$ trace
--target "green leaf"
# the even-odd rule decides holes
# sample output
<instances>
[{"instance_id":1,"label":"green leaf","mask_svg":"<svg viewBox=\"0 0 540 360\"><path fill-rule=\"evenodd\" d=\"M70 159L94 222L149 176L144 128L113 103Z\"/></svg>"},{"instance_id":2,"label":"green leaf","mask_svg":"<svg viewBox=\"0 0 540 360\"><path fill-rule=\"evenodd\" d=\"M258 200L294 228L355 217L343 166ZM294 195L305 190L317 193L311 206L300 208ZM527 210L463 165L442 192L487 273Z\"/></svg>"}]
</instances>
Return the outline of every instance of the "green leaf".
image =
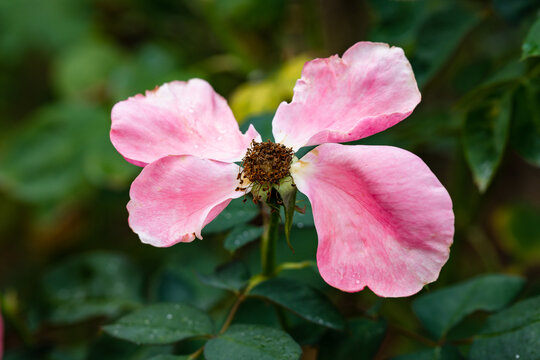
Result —
<instances>
[{"instance_id":1,"label":"green leaf","mask_svg":"<svg viewBox=\"0 0 540 360\"><path fill-rule=\"evenodd\" d=\"M438 347L400 356L393 358L393 360L459 360L464 359L463 355L459 351L458 349L449 345L442 347Z\"/></svg>"},{"instance_id":2,"label":"green leaf","mask_svg":"<svg viewBox=\"0 0 540 360\"><path fill-rule=\"evenodd\" d=\"M108 336L100 336L92 343L87 355L83 360L145 360L158 355L172 354L172 346L168 345L147 346L139 345L124 341L119 341L115 338Z\"/></svg>"},{"instance_id":3,"label":"green leaf","mask_svg":"<svg viewBox=\"0 0 540 360\"><path fill-rule=\"evenodd\" d=\"M301 317L314 323L334 329L342 330L344 326L343 319L340 313L328 299L322 293L295 280L282 278L273 278L258 285L251 290L250 295L261 296L291 311Z\"/></svg>"},{"instance_id":4,"label":"green leaf","mask_svg":"<svg viewBox=\"0 0 540 360\"><path fill-rule=\"evenodd\" d=\"M138 268L123 256L112 253L93 253L76 257L61 264L44 276L44 287L46 295L53 306L53 310L50 321L57 323L71 323L87 319L96 316L114 316L127 309L138 307L142 299L140 295L142 280Z\"/></svg>"},{"instance_id":5,"label":"green leaf","mask_svg":"<svg viewBox=\"0 0 540 360\"><path fill-rule=\"evenodd\" d=\"M528 162L536 166L540 166L540 110L539 106L540 98L540 84L529 84L529 85L521 87L514 93L513 100L512 125L510 142L513 148Z\"/></svg>"},{"instance_id":6,"label":"green leaf","mask_svg":"<svg viewBox=\"0 0 540 360\"><path fill-rule=\"evenodd\" d=\"M0 1L0 23L2 27L0 34L0 52L8 59L18 59L29 49L53 50L57 51L75 44L89 32L91 17L85 2L75 2L68 0L51 0L46 2L31 0L22 0L18 1ZM39 14L39 16L32 16L32 14Z\"/></svg>"},{"instance_id":7,"label":"green leaf","mask_svg":"<svg viewBox=\"0 0 540 360\"><path fill-rule=\"evenodd\" d=\"M204 354L207 360L251 360L255 359L260 360L299 360L301 353L301 348L288 334L280 330L274 328L256 325L232 325L226 332L211 340L205 346Z\"/></svg>"},{"instance_id":8,"label":"green leaf","mask_svg":"<svg viewBox=\"0 0 540 360\"><path fill-rule=\"evenodd\" d=\"M338 360L361 359L372 359L376 354L385 336L387 326L383 320L375 321L367 319L354 319L347 321L346 332L332 332L326 337L323 340L320 347L319 360Z\"/></svg>"},{"instance_id":9,"label":"green leaf","mask_svg":"<svg viewBox=\"0 0 540 360\"><path fill-rule=\"evenodd\" d=\"M478 105L468 111L465 117L463 140L465 154L469 165L472 171L475 182L480 191L484 192L490 183L501 160L505 149L507 139L510 120L510 112L511 108L510 97L506 92L502 95L498 94L493 94Z\"/></svg>"},{"instance_id":10,"label":"green leaf","mask_svg":"<svg viewBox=\"0 0 540 360\"><path fill-rule=\"evenodd\" d=\"M58 92L64 97L71 97L84 96L102 93L106 89L109 77L113 69L121 63L121 57L119 51L111 45L94 39L90 39L82 41L56 58L56 62L53 73L55 86ZM80 70L85 68L85 72Z\"/></svg>"},{"instance_id":11,"label":"green leaf","mask_svg":"<svg viewBox=\"0 0 540 360\"><path fill-rule=\"evenodd\" d=\"M263 227L250 225L241 225L234 228L227 236L224 242L224 247L231 252L235 251L239 248L243 246L256 240L261 237L264 231Z\"/></svg>"},{"instance_id":12,"label":"green leaf","mask_svg":"<svg viewBox=\"0 0 540 360\"><path fill-rule=\"evenodd\" d=\"M42 109L31 117L30 122L19 131L18 135L5 139L4 150L0 155L2 166L0 170L0 186L16 197L26 202L46 204L74 199L80 200L82 191L89 188L89 181L95 181L100 185L111 185L115 187L127 184L136 168L125 161L114 149L108 138L110 126L110 116L104 110L93 105L77 102L52 105Z\"/></svg>"},{"instance_id":13,"label":"green leaf","mask_svg":"<svg viewBox=\"0 0 540 360\"><path fill-rule=\"evenodd\" d=\"M532 57L536 57L540 56L540 18L538 18L531 27L526 37L522 46L522 59L526 59Z\"/></svg>"},{"instance_id":14,"label":"green leaf","mask_svg":"<svg viewBox=\"0 0 540 360\"><path fill-rule=\"evenodd\" d=\"M492 0L493 5L495 10L507 20L507 21L515 23L519 22L522 18L534 13L539 6L537 0L514 0L510 1L506 0Z\"/></svg>"},{"instance_id":15,"label":"green leaf","mask_svg":"<svg viewBox=\"0 0 540 360\"><path fill-rule=\"evenodd\" d=\"M297 212L293 219L293 224L298 228L303 228L307 226L314 226L314 222L312 210L311 205L308 198L303 194L297 191L297 204L300 208L304 209L304 214Z\"/></svg>"},{"instance_id":16,"label":"green leaf","mask_svg":"<svg viewBox=\"0 0 540 360\"><path fill-rule=\"evenodd\" d=\"M167 344L176 342L180 340L196 336L209 335L213 333L213 325L212 321L207 314L193 307L183 304L154 304L143 308L123 317L118 321L115 324L104 326L104 330L109 334L113 336L140 344Z\"/></svg>"},{"instance_id":17,"label":"green leaf","mask_svg":"<svg viewBox=\"0 0 540 360\"><path fill-rule=\"evenodd\" d=\"M214 273L207 275L198 274L201 281L207 285L228 290L238 291L246 285L250 276L249 270L243 262L238 261L234 261L220 266L215 269Z\"/></svg>"},{"instance_id":18,"label":"green leaf","mask_svg":"<svg viewBox=\"0 0 540 360\"><path fill-rule=\"evenodd\" d=\"M173 268L166 267L159 270L154 276L150 284L150 302L176 303L178 302L191 303L194 299L195 295L195 291L194 287L191 283L190 278Z\"/></svg>"},{"instance_id":19,"label":"green leaf","mask_svg":"<svg viewBox=\"0 0 540 360\"><path fill-rule=\"evenodd\" d=\"M154 357L148 360L189 360L189 355L158 355Z\"/></svg>"},{"instance_id":20,"label":"green leaf","mask_svg":"<svg viewBox=\"0 0 540 360\"><path fill-rule=\"evenodd\" d=\"M255 127L261 136L262 140L265 141L269 139L273 139L272 128L272 120L275 113L264 113L262 114L248 117L240 126L240 129L244 134L248 129L251 124Z\"/></svg>"},{"instance_id":21,"label":"green leaf","mask_svg":"<svg viewBox=\"0 0 540 360\"><path fill-rule=\"evenodd\" d=\"M525 281L520 277L505 275L484 275L465 282L426 294L416 299L412 305L414 311L427 330L438 339L444 336L451 328L457 324L466 316L478 310L495 311L504 307L514 299L524 286Z\"/></svg>"},{"instance_id":22,"label":"green leaf","mask_svg":"<svg viewBox=\"0 0 540 360\"><path fill-rule=\"evenodd\" d=\"M489 317L483 330L473 343L469 355L471 360L479 360L488 359L492 360L513 359L540 359L540 296L537 297L526 299L499 313Z\"/></svg>"},{"instance_id":23,"label":"green leaf","mask_svg":"<svg viewBox=\"0 0 540 360\"><path fill-rule=\"evenodd\" d=\"M249 198L245 203L241 197L240 199L233 199L228 206L212 221L203 228L203 233L208 234L220 232L248 222L255 218L259 213L259 208Z\"/></svg>"}]
</instances>

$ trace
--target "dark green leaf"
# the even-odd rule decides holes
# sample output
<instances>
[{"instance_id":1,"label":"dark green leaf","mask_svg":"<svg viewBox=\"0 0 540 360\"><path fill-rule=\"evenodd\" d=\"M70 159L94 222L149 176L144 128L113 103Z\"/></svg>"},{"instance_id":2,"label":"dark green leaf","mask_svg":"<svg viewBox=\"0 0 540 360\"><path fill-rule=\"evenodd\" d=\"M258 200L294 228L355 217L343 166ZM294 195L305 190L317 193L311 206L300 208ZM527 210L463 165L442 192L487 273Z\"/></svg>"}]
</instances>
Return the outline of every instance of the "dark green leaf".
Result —
<instances>
[{"instance_id":1,"label":"dark green leaf","mask_svg":"<svg viewBox=\"0 0 540 360\"><path fill-rule=\"evenodd\" d=\"M448 60L463 38L479 20L479 16L469 9L462 6L457 2L452 2L447 6L443 7L431 14L423 24L419 27L416 42L415 51L411 59L411 63L415 72L415 76L420 87L424 86L441 68Z\"/></svg>"},{"instance_id":2,"label":"dark green leaf","mask_svg":"<svg viewBox=\"0 0 540 360\"><path fill-rule=\"evenodd\" d=\"M160 270L155 276L150 285L150 300L153 302L162 302L166 303L177 302L182 302L189 303L194 300L195 294L195 289L189 278L185 275L173 268L166 267Z\"/></svg>"},{"instance_id":3,"label":"dark green leaf","mask_svg":"<svg viewBox=\"0 0 540 360\"><path fill-rule=\"evenodd\" d=\"M512 301L524 286L524 280L518 277L505 275L484 275L465 282L423 295L413 302L413 309L427 330L437 338L443 337L450 329L461 321L465 316L478 310L493 311L499 310Z\"/></svg>"},{"instance_id":4,"label":"dark green leaf","mask_svg":"<svg viewBox=\"0 0 540 360\"><path fill-rule=\"evenodd\" d=\"M331 328L341 330L344 326L343 319L340 313L328 299L320 292L307 286L302 283L295 280L282 278L275 278L261 283L251 290L250 295L261 296L277 304L286 308L301 317L317 324Z\"/></svg>"},{"instance_id":5,"label":"dark green leaf","mask_svg":"<svg viewBox=\"0 0 540 360\"><path fill-rule=\"evenodd\" d=\"M189 360L189 355L158 355L154 357L153 357L150 359L147 360Z\"/></svg>"},{"instance_id":6,"label":"dark green leaf","mask_svg":"<svg viewBox=\"0 0 540 360\"><path fill-rule=\"evenodd\" d=\"M296 202L297 206L304 210L304 213L297 212L294 216L293 221L294 225L299 228L303 228L307 226L314 226L314 222L312 210L308 197L298 191L297 196L297 200Z\"/></svg>"},{"instance_id":7,"label":"dark green leaf","mask_svg":"<svg viewBox=\"0 0 540 360\"><path fill-rule=\"evenodd\" d=\"M51 315L51 321L61 323L68 323L75 322L96 316L113 316L126 309L137 307L141 301L140 293L141 289L141 277L137 268L123 256L111 253L94 253L77 257L67 261L48 273L44 278L44 286L46 294L53 305L53 311Z\"/></svg>"},{"instance_id":8,"label":"dark green leaf","mask_svg":"<svg viewBox=\"0 0 540 360\"><path fill-rule=\"evenodd\" d=\"M124 341L119 341L116 339L109 336L100 336L90 348L88 354L83 360L147 360L151 357L163 354L171 354L172 350L172 346L168 345L150 346L143 346Z\"/></svg>"},{"instance_id":9,"label":"dark green leaf","mask_svg":"<svg viewBox=\"0 0 540 360\"><path fill-rule=\"evenodd\" d=\"M126 185L136 168L125 161L114 149L108 138L110 123L109 115L100 108L85 103L65 103L47 107L35 114L19 135L6 140L5 150L0 156L2 167L0 171L0 186L18 198L33 203L44 203L57 202L68 199L81 197L81 190L87 189L90 181L113 186Z\"/></svg>"},{"instance_id":10,"label":"dark green leaf","mask_svg":"<svg viewBox=\"0 0 540 360\"><path fill-rule=\"evenodd\" d=\"M143 308L123 317L114 324L105 326L104 329L107 333L113 336L140 344L167 344L176 342L180 340L196 336L205 335L209 335L213 333L213 325L212 321L207 314L193 307L183 304L154 304Z\"/></svg>"},{"instance_id":11,"label":"dark green leaf","mask_svg":"<svg viewBox=\"0 0 540 360\"><path fill-rule=\"evenodd\" d=\"M240 199L231 200L229 205L212 221L204 227L203 232L205 234L220 232L248 222L254 218L259 214L259 209L249 198L245 203L241 197Z\"/></svg>"},{"instance_id":12,"label":"dark green leaf","mask_svg":"<svg viewBox=\"0 0 540 360\"><path fill-rule=\"evenodd\" d=\"M465 117L463 140L464 149L467 160L472 171L475 182L481 192L485 191L490 183L501 160L505 149L508 135L511 108L510 97L506 94L501 95L497 94L486 99L479 105L469 110Z\"/></svg>"},{"instance_id":13,"label":"dark green leaf","mask_svg":"<svg viewBox=\"0 0 540 360\"><path fill-rule=\"evenodd\" d=\"M425 350L413 353L400 356L393 358L393 360L459 360L464 359L463 355L459 351L458 349L452 346L448 345L443 347L436 347L432 349Z\"/></svg>"},{"instance_id":14,"label":"dark green leaf","mask_svg":"<svg viewBox=\"0 0 540 360\"><path fill-rule=\"evenodd\" d=\"M510 139L512 147L527 161L536 166L540 166L540 110L539 106L540 98L540 86L531 84L530 85L519 88L513 96L512 122L511 139Z\"/></svg>"},{"instance_id":15,"label":"dark green leaf","mask_svg":"<svg viewBox=\"0 0 540 360\"><path fill-rule=\"evenodd\" d=\"M199 274L200 280L207 285L228 290L238 291L246 285L250 276L249 270L243 262L238 261L234 261L220 266L215 269L214 273L207 275Z\"/></svg>"},{"instance_id":16,"label":"dark green leaf","mask_svg":"<svg viewBox=\"0 0 540 360\"><path fill-rule=\"evenodd\" d=\"M492 360L513 359L540 359L540 297L533 297L519 302L505 310L488 318L486 325L480 335L476 338L471 347L470 354L470 359L475 360L479 360L488 359Z\"/></svg>"},{"instance_id":17,"label":"dark green leaf","mask_svg":"<svg viewBox=\"0 0 540 360\"><path fill-rule=\"evenodd\" d=\"M333 332L323 339L320 347L319 360L338 360L361 359L372 359L376 354L384 338L386 330L386 323L383 321L374 321L367 319L352 319L347 322L346 333L338 332Z\"/></svg>"},{"instance_id":18,"label":"dark green leaf","mask_svg":"<svg viewBox=\"0 0 540 360\"><path fill-rule=\"evenodd\" d=\"M539 8L538 0L514 0L510 1L506 0L492 0L495 10L507 20L513 22L517 22L522 18L533 13L535 9Z\"/></svg>"},{"instance_id":19,"label":"dark green leaf","mask_svg":"<svg viewBox=\"0 0 540 360\"><path fill-rule=\"evenodd\" d=\"M241 225L234 228L227 236L224 242L224 247L228 250L232 252L243 246L256 240L261 237L264 231L263 227L250 225Z\"/></svg>"},{"instance_id":20,"label":"dark green leaf","mask_svg":"<svg viewBox=\"0 0 540 360\"><path fill-rule=\"evenodd\" d=\"M426 17L426 13L432 10L421 1L404 1L392 2L386 1L372 0L368 2L377 16L376 21L377 21L371 29L368 38L372 41L387 43L404 48L412 46L415 40L418 28Z\"/></svg>"},{"instance_id":21,"label":"dark green leaf","mask_svg":"<svg viewBox=\"0 0 540 360\"><path fill-rule=\"evenodd\" d=\"M288 334L280 330L274 328L256 325L232 325L225 333L209 341L205 347L204 354L207 360L229 360L233 359L238 360L299 360L301 353L301 348Z\"/></svg>"},{"instance_id":22,"label":"dark green leaf","mask_svg":"<svg viewBox=\"0 0 540 360\"><path fill-rule=\"evenodd\" d=\"M272 128L272 121L274 114L272 113L265 113L267 114L262 114L248 117L241 125L240 130L245 133L252 124L257 130L261 136L262 140L264 141L273 139Z\"/></svg>"},{"instance_id":23,"label":"dark green leaf","mask_svg":"<svg viewBox=\"0 0 540 360\"><path fill-rule=\"evenodd\" d=\"M522 46L522 59L527 59L525 58L540 56L540 17L534 23L528 33Z\"/></svg>"}]
</instances>

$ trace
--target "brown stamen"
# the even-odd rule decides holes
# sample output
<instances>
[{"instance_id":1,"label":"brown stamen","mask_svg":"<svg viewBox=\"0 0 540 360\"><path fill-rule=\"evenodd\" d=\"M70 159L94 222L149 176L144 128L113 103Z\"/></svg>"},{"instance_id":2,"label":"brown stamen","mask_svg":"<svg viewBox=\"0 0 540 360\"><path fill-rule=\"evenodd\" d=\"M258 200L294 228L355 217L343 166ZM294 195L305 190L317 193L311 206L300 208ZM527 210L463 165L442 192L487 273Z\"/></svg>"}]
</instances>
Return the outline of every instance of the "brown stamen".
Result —
<instances>
[{"instance_id":1,"label":"brown stamen","mask_svg":"<svg viewBox=\"0 0 540 360\"><path fill-rule=\"evenodd\" d=\"M262 190L269 189L271 185L276 184L282 179L290 176L290 167L294 154L293 150L281 144L274 143L270 141L258 143L253 140L243 159L243 169L240 176L246 178L253 184L265 185Z\"/></svg>"}]
</instances>

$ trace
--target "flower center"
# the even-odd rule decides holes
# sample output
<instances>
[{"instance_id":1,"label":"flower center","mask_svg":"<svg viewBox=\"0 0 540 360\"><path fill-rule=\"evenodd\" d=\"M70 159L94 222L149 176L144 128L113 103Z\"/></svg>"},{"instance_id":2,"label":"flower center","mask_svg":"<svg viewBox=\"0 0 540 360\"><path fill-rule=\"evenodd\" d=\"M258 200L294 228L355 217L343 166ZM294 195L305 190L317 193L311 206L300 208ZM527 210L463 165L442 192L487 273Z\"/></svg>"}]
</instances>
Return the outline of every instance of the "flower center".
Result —
<instances>
[{"instance_id":1,"label":"flower center","mask_svg":"<svg viewBox=\"0 0 540 360\"><path fill-rule=\"evenodd\" d=\"M290 176L290 168L294 153L292 149L280 144L274 143L270 141L258 143L253 140L243 159L243 169L238 178L246 178L252 183L262 185L268 185L279 184L280 180Z\"/></svg>"}]
</instances>

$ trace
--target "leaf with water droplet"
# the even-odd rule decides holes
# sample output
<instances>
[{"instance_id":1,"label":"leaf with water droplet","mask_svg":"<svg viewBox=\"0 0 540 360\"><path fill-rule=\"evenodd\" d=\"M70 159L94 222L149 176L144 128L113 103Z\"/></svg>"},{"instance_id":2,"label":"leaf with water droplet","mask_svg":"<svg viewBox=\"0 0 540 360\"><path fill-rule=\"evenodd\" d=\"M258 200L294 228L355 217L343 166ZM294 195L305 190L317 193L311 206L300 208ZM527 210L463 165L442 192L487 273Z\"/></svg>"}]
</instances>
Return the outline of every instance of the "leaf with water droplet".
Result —
<instances>
[{"instance_id":1,"label":"leaf with water droplet","mask_svg":"<svg viewBox=\"0 0 540 360\"><path fill-rule=\"evenodd\" d=\"M338 360L361 359L373 359L377 353L385 336L387 327L385 320L374 320L362 318L356 319L348 319L344 332L328 332L319 344L320 351L317 360Z\"/></svg>"},{"instance_id":2,"label":"leaf with water droplet","mask_svg":"<svg viewBox=\"0 0 540 360\"><path fill-rule=\"evenodd\" d=\"M492 360L515 359L540 359L540 296L536 296L519 302L505 310L490 316L481 332L475 339L471 347L469 355L471 360L479 360L488 359Z\"/></svg>"},{"instance_id":3,"label":"leaf with water droplet","mask_svg":"<svg viewBox=\"0 0 540 360\"><path fill-rule=\"evenodd\" d=\"M403 355L393 358L393 360L432 360L436 359L445 360L461 360L465 359L458 349L451 345L446 345L442 347L438 346L433 348L415 352Z\"/></svg>"},{"instance_id":4,"label":"leaf with water droplet","mask_svg":"<svg viewBox=\"0 0 540 360\"><path fill-rule=\"evenodd\" d=\"M239 248L243 246L256 240L261 237L264 231L262 227L258 226L248 225L241 225L243 226L238 226L229 233L224 242L224 247L231 252L235 251Z\"/></svg>"},{"instance_id":5,"label":"leaf with water droplet","mask_svg":"<svg viewBox=\"0 0 540 360\"><path fill-rule=\"evenodd\" d=\"M204 227L203 232L203 236L206 234L216 233L230 229L240 224L243 224L248 222L255 218L259 213L259 207L250 201L243 202L242 198L232 200L229 204L217 217Z\"/></svg>"},{"instance_id":6,"label":"leaf with water droplet","mask_svg":"<svg viewBox=\"0 0 540 360\"><path fill-rule=\"evenodd\" d=\"M204 354L207 360L249 360L253 359L262 360L298 360L302 353L300 346L284 331L269 327L256 325L243 325L237 324L231 326L226 332L209 341L205 347Z\"/></svg>"},{"instance_id":7,"label":"leaf with water droplet","mask_svg":"<svg viewBox=\"0 0 540 360\"><path fill-rule=\"evenodd\" d=\"M314 323L337 330L342 330L344 325L342 316L332 303L322 293L302 283L292 279L280 278L274 278L261 283L251 290L250 295L263 297L289 310L303 318Z\"/></svg>"},{"instance_id":8,"label":"leaf with water droplet","mask_svg":"<svg viewBox=\"0 0 540 360\"><path fill-rule=\"evenodd\" d=\"M208 315L202 311L191 306L179 303L177 304L154 304L143 308L123 317L114 324L105 326L104 331L113 336L140 344L167 344L195 336L205 335L209 335L213 333L213 325L212 321Z\"/></svg>"},{"instance_id":9,"label":"leaf with water droplet","mask_svg":"<svg viewBox=\"0 0 540 360\"><path fill-rule=\"evenodd\" d=\"M248 282L250 275L249 269L245 263L238 261L234 261L218 266L212 274L202 275L204 274L197 274L201 282L210 286L228 290L237 291L243 288Z\"/></svg>"},{"instance_id":10,"label":"leaf with water droplet","mask_svg":"<svg viewBox=\"0 0 540 360\"><path fill-rule=\"evenodd\" d=\"M46 274L43 281L47 299L53 304L53 311L49 320L55 323L71 323L98 316L115 316L126 310L131 310L138 307L142 301L140 292L142 283L141 275L136 266L128 259L120 254L105 252L94 252L73 257L62 263Z\"/></svg>"},{"instance_id":11,"label":"leaf with water droplet","mask_svg":"<svg viewBox=\"0 0 540 360\"><path fill-rule=\"evenodd\" d=\"M536 57L540 56L540 18L538 18L533 24L528 33L522 46L522 60L526 59L530 57Z\"/></svg>"},{"instance_id":12,"label":"leaf with water droplet","mask_svg":"<svg viewBox=\"0 0 540 360\"><path fill-rule=\"evenodd\" d=\"M525 284L524 279L519 277L499 274L490 274L471 279L462 283L425 294L416 299L413 303L413 310L430 333L438 339L445 335L467 315L478 310L494 311L502 308L515 298Z\"/></svg>"}]
</instances>

